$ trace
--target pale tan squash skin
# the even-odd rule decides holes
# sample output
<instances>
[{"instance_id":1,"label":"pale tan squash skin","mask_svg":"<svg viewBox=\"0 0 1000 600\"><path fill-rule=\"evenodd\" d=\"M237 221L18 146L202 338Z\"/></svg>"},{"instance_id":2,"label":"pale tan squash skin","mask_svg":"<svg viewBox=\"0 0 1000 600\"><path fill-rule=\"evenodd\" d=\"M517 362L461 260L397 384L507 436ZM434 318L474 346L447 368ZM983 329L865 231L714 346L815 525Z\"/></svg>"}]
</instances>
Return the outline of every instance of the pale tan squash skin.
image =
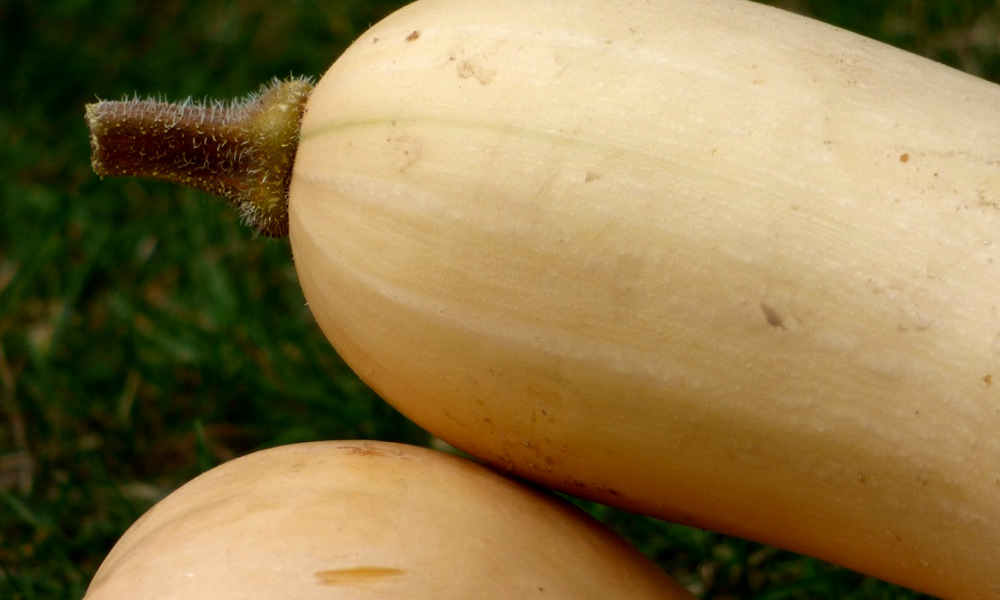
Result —
<instances>
[{"instance_id":1,"label":"pale tan squash skin","mask_svg":"<svg viewBox=\"0 0 1000 600\"><path fill-rule=\"evenodd\" d=\"M477 463L428 449L379 442L351 441L302 444L270 449L231 461L196 478L156 505L128 530L101 566L84 600L269 600L410 599L414 600L556 598L569 600L623 598L692 600L687 592L623 540L575 507L501 476Z\"/></svg>"},{"instance_id":2,"label":"pale tan squash skin","mask_svg":"<svg viewBox=\"0 0 1000 600\"><path fill-rule=\"evenodd\" d=\"M1000 597L1000 87L880 44L779 10L738 1L422 0L373 27L340 58L318 84L307 105L291 190L290 229L296 265L310 308L342 357L385 399L441 438L513 473L565 491L653 515L791 548L948 599Z\"/></svg>"}]
</instances>

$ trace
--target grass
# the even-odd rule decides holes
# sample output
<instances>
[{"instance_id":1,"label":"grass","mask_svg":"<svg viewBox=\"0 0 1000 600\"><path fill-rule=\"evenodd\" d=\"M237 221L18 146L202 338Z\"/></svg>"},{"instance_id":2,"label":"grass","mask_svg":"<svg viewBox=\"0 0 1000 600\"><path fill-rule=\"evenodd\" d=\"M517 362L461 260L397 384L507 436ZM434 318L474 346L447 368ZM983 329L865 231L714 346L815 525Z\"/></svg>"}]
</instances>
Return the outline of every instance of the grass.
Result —
<instances>
[{"instance_id":1,"label":"grass","mask_svg":"<svg viewBox=\"0 0 1000 600\"><path fill-rule=\"evenodd\" d=\"M151 504L199 472L228 459L267 446L314 439L371 438L427 444L430 437L379 400L350 373L317 330L298 288L287 242L262 240L243 228L228 208L198 193L147 181L99 180L92 175L81 107L96 98L161 92L167 98L240 96L272 77L291 73L319 75L354 37L401 2L373 0L290 0L279 5L265 0L233 0L209 3L64 0L9 0L0 6L0 140L0 338L0 599L79 599L98 565L117 538ZM918 598L916 594L807 558L707 532L675 526L594 505L586 506L705 598L836 599ZM895 0L874 8L866 1L799 0L785 5L994 79L1000 78L996 38L998 15L992 2Z\"/></svg>"}]
</instances>

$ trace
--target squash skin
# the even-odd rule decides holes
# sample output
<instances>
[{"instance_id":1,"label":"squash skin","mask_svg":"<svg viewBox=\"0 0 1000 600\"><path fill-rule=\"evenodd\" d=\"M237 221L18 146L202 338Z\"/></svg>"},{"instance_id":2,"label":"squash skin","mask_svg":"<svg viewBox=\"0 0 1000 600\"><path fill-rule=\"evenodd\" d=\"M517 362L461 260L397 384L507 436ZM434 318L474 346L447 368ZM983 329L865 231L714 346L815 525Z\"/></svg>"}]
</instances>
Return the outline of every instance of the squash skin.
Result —
<instances>
[{"instance_id":1,"label":"squash skin","mask_svg":"<svg viewBox=\"0 0 1000 600\"><path fill-rule=\"evenodd\" d=\"M420 0L371 28L329 69L308 100L290 193L290 234L301 285L318 323L346 362L389 403L447 442L516 475L607 504L792 549L943 598L1000 598L1000 456L1000 272L1000 91L992 84L829 26L749 2L686 0L647 2Z\"/></svg>"},{"instance_id":2,"label":"squash skin","mask_svg":"<svg viewBox=\"0 0 1000 600\"><path fill-rule=\"evenodd\" d=\"M413 446L372 441L328 441L277 447L239 458L200 475L152 508L128 530L103 563L84 598L90 600L292 598L296 600L358 598L464 599L469 598L628 598L692 600L692 596L648 559L594 519L564 501L511 480L467 459Z\"/></svg>"}]
</instances>

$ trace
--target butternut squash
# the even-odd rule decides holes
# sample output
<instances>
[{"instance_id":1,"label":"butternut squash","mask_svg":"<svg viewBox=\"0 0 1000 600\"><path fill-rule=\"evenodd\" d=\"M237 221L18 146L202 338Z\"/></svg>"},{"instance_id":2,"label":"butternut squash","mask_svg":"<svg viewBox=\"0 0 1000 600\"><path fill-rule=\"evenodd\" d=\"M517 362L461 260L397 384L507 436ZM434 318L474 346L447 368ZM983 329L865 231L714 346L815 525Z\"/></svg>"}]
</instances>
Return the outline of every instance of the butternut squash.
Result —
<instances>
[{"instance_id":1,"label":"butternut squash","mask_svg":"<svg viewBox=\"0 0 1000 600\"><path fill-rule=\"evenodd\" d=\"M311 310L339 352L382 397L438 436L510 472L568 492L660 517L791 548L945 598L1000 598L1000 384L1000 220L1000 89L993 84L814 21L746 2L557 0L492 3L469 0L421 0L372 28L337 60L309 97L291 183L290 232L296 267Z\"/></svg>"},{"instance_id":2,"label":"butternut squash","mask_svg":"<svg viewBox=\"0 0 1000 600\"><path fill-rule=\"evenodd\" d=\"M607 504L796 550L944 598L1000 598L1000 308L1000 88L988 82L824 24L743 0L507 0L420 0L377 24L353 44L308 94L290 177L288 224L295 263L310 309L338 352L380 395L433 434L514 475Z\"/></svg>"},{"instance_id":3,"label":"butternut squash","mask_svg":"<svg viewBox=\"0 0 1000 600\"><path fill-rule=\"evenodd\" d=\"M230 461L194 479L154 506L127 531L100 567L84 600L207 599L289 598L297 600L355 598L381 599L556 598L571 600L621 598L692 600L692 596L618 536L568 503L503 477L473 461L422 448L369 441L328 442L277 447Z\"/></svg>"}]
</instances>

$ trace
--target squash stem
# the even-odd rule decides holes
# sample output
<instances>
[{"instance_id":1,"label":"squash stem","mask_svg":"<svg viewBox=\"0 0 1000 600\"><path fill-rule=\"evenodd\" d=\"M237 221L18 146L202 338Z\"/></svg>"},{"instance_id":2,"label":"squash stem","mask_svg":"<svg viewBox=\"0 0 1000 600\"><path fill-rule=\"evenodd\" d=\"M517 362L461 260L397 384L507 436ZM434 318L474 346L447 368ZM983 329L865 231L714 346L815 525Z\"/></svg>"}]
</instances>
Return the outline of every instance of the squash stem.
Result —
<instances>
[{"instance_id":1,"label":"squash stem","mask_svg":"<svg viewBox=\"0 0 1000 600\"><path fill-rule=\"evenodd\" d=\"M288 193L303 111L313 84L305 79L295 78L285 81L275 81L247 99L238 103L202 105L188 101L176 104L150 100L103 101L87 105L86 118L90 133L93 169L100 176L138 176L170 181L193 187L225 198L239 210L245 221L264 236L283 237L288 233Z\"/></svg>"}]
</instances>

